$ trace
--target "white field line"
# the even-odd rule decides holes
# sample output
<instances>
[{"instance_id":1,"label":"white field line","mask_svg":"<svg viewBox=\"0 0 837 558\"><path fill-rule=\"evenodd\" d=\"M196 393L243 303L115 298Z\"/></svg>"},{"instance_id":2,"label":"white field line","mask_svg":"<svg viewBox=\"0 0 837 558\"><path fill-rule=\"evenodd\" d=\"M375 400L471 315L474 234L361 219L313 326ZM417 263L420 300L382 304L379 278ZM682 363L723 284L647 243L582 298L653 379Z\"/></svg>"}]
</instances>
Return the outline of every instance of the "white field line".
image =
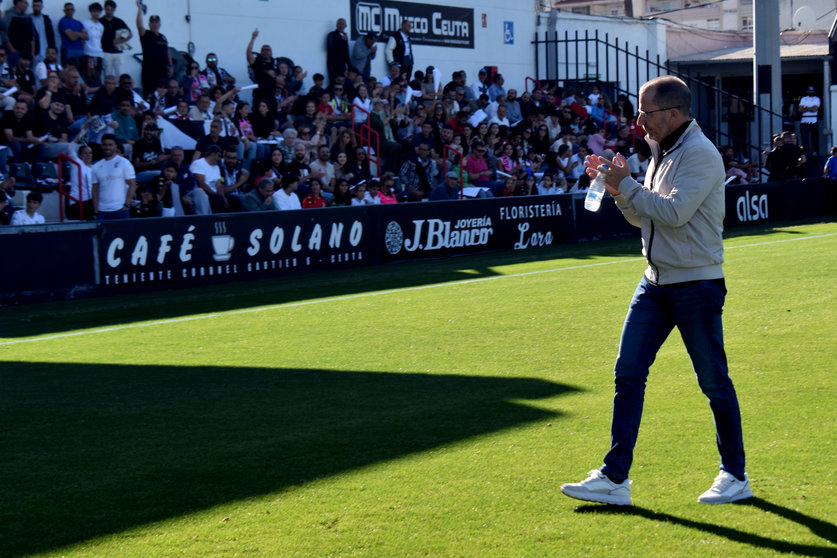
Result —
<instances>
[{"instance_id":1,"label":"white field line","mask_svg":"<svg viewBox=\"0 0 837 558\"><path fill-rule=\"evenodd\" d=\"M444 287L456 286L488 281L521 277L624 263L644 261L644 258L631 258L550 269L487 277L482 277L451 282L400 288L304 301L278 304L266 306L167 319L59 334L20 339L0 342L0 347L28 343L118 331L194 321L218 317L244 314L333 302L337 302L355 299ZM824 234L727 247L726 250L765 246L775 244L832 237L837 235L837 233Z\"/></svg>"}]
</instances>

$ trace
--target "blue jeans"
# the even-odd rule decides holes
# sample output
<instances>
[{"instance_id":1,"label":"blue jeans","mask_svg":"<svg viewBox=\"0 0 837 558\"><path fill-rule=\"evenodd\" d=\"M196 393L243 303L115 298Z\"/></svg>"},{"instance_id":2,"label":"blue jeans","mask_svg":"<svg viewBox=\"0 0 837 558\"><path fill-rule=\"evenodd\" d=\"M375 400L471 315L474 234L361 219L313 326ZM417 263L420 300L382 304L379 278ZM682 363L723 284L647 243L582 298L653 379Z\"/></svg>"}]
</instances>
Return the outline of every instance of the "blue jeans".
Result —
<instances>
[{"instance_id":1,"label":"blue jeans","mask_svg":"<svg viewBox=\"0 0 837 558\"><path fill-rule=\"evenodd\" d=\"M722 312L726 292L723 279L692 282L678 286L654 286L644 276L634 294L623 328L615 370L615 392L611 430L611 448L605 457L602 472L617 483L628 477L641 419L647 375L658 351L674 327L678 328L689 355L701 390L707 397L714 417L717 445L721 459L721 469L742 479L745 471L745 460L740 412L735 389L729 376L723 341Z\"/></svg>"}]
</instances>

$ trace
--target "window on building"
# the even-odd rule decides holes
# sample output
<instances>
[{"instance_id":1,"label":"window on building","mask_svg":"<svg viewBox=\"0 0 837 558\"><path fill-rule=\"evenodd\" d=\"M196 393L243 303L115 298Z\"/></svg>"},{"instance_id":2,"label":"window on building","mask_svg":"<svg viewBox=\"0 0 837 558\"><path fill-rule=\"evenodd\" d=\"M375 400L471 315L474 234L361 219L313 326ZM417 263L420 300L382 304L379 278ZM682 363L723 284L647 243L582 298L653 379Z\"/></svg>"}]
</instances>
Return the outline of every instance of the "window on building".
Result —
<instances>
[{"instance_id":1,"label":"window on building","mask_svg":"<svg viewBox=\"0 0 837 558\"><path fill-rule=\"evenodd\" d=\"M721 26L720 25L720 19L718 18L708 18L706 21L707 25L707 29L712 30L720 30Z\"/></svg>"},{"instance_id":2,"label":"window on building","mask_svg":"<svg viewBox=\"0 0 837 558\"><path fill-rule=\"evenodd\" d=\"M753 16L745 16L741 18L741 31L751 31L754 29Z\"/></svg>"}]
</instances>

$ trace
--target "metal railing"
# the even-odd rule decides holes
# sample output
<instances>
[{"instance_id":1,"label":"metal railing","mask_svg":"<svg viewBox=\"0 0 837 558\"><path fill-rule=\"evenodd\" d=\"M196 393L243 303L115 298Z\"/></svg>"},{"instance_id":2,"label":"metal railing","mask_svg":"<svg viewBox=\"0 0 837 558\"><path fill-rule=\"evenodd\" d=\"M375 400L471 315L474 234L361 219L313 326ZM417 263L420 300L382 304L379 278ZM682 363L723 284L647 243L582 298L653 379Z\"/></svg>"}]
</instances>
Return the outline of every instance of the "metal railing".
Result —
<instances>
[{"instance_id":1,"label":"metal railing","mask_svg":"<svg viewBox=\"0 0 837 558\"><path fill-rule=\"evenodd\" d=\"M366 148L368 158L370 163L374 162L376 166L376 175L380 179L382 168L382 163L380 145L380 134L371 127L371 113L358 105L352 104L351 117L351 127L352 131L358 138L360 146ZM365 115L365 120L356 120L356 113Z\"/></svg>"},{"instance_id":2,"label":"metal railing","mask_svg":"<svg viewBox=\"0 0 837 558\"><path fill-rule=\"evenodd\" d=\"M661 59L659 55L652 56L647 49L642 53L638 47L631 48L627 42L614 38L612 43L608 33L601 38L597 29L590 33L587 29L583 33L566 31L537 34L532 42L535 48L536 79L546 84L564 87L565 96L569 88L588 90L595 84L615 102L619 94L624 94L638 109L638 91L642 84L660 75L673 75L685 80L693 94L692 114L709 138L718 145L732 145L737 156L760 161L773 133L780 132L782 127L782 115L753 103L753 99L736 95L715 86L715 76L695 75ZM734 105L738 109L734 112L729 109ZM774 106L771 93L770 105Z\"/></svg>"}]
</instances>

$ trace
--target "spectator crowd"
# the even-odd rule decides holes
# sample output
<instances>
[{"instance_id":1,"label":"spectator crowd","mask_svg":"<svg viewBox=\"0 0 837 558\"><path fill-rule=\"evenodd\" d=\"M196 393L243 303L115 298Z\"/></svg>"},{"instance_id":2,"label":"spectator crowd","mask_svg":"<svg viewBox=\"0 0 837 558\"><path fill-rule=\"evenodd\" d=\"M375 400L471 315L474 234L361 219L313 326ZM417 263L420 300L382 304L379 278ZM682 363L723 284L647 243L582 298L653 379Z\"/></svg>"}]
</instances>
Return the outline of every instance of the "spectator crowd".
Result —
<instances>
[{"instance_id":1,"label":"spectator crowd","mask_svg":"<svg viewBox=\"0 0 837 558\"><path fill-rule=\"evenodd\" d=\"M582 160L589 153L611 157L617 152L627 156L633 176L642 180L651 154L636 123L635 109L625 93L612 98L595 84L583 91L538 84L531 92L507 87L502 74L486 66L469 82L465 70L453 71L446 80L438 67L418 69L409 20L381 46L388 70L386 76L371 76L371 61L378 56L379 37L371 33L351 43L342 17L325 39L327 55L325 73L313 73L274 53L270 44L257 45L259 29L252 31L243 53L250 69L246 85L223 68L217 55L209 52L202 64L185 54L183 67L176 66L158 15L145 16L143 3L137 0L134 30L116 15L117 5L112 0L88 5L89 19L76 20L74 3L64 3L64 17L54 25L42 12L42 0L17 0L2 18L0 54L0 103L3 107L0 166L4 222L9 222L16 179L8 175L11 164L55 162L62 154L73 161L65 207L69 218L100 219L312 208L481 197L560 194L585 190L589 183ZM124 70L127 42L137 33L143 53L140 87ZM196 141L193 150L160 141L166 129L189 130ZM754 167L737 163L730 153L723 152L730 172L742 182L754 178ZM242 99L242 89L252 89L252 104Z\"/></svg>"}]
</instances>

